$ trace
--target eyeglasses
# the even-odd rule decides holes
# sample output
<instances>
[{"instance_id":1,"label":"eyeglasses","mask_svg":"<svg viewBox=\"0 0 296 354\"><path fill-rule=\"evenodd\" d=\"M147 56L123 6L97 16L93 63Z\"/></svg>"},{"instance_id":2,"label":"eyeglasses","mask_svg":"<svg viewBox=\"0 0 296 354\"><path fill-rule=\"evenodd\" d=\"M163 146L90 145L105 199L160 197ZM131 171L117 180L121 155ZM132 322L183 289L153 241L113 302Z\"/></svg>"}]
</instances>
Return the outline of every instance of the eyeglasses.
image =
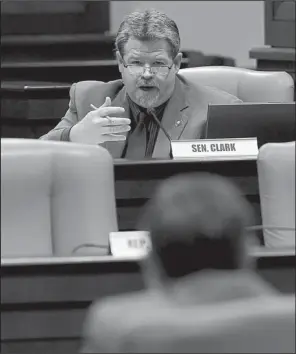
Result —
<instances>
[{"instance_id":1,"label":"eyeglasses","mask_svg":"<svg viewBox=\"0 0 296 354\"><path fill-rule=\"evenodd\" d=\"M171 66L163 65L153 65L148 67L140 64L127 64L123 62L124 67L128 69L130 73L130 74L140 76L138 75L142 75L145 71L147 69L154 75L159 75L164 76L168 75L171 68L172 68L173 64Z\"/></svg>"}]
</instances>

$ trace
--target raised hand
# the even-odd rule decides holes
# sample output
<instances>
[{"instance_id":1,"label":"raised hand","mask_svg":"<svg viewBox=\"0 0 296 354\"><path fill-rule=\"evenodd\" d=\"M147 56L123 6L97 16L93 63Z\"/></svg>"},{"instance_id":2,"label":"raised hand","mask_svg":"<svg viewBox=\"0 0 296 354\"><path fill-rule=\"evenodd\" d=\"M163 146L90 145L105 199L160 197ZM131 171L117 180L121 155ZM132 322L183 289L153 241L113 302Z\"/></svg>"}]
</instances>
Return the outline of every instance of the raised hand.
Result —
<instances>
[{"instance_id":1,"label":"raised hand","mask_svg":"<svg viewBox=\"0 0 296 354\"><path fill-rule=\"evenodd\" d=\"M70 132L70 141L79 143L92 144L99 144L108 141L118 141L125 140L126 136L122 133L129 131L131 122L129 118L117 117L124 113L124 108L120 107L111 107L111 99L107 96L104 104L98 108L91 104L92 110L85 117L74 126L72 128Z\"/></svg>"}]
</instances>

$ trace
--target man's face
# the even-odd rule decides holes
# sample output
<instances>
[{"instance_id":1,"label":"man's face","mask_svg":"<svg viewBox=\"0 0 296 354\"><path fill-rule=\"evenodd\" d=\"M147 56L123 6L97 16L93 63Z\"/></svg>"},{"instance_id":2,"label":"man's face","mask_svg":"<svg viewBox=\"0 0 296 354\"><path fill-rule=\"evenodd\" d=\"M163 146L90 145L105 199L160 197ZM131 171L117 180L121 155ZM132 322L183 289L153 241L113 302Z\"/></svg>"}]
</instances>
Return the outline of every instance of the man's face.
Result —
<instances>
[{"instance_id":1,"label":"man's face","mask_svg":"<svg viewBox=\"0 0 296 354\"><path fill-rule=\"evenodd\" d=\"M182 56L181 52L174 58L172 58L169 45L166 40L142 41L130 38L125 45L123 59L117 51L117 57L119 65L119 69L128 94L132 100L140 106L147 108L151 108L159 106L170 98L173 92L175 83L175 77L180 67ZM158 72L154 73L155 66L164 66L171 67L171 69L163 68ZM135 70L131 67L125 67L125 65L131 65L142 66L141 70L139 67Z\"/></svg>"}]
</instances>

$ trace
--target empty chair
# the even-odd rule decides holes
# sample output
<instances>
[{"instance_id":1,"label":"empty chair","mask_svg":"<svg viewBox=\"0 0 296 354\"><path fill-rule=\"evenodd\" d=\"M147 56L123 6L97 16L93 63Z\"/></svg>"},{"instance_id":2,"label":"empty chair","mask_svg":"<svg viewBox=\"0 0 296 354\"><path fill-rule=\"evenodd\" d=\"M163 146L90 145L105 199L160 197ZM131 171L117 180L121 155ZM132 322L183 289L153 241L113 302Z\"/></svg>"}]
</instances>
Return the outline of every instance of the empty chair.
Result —
<instances>
[{"instance_id":1,"label":"empty chair","mask_svg":"<svg viewBox=\"0 0 296 354\"><path fill-rule=\"evenodd\" d=\"M117 231L117 224L115 204L113 168L112 158L106 149L98 146L92 146L59 142L23 139L1 139L1 249L2 257L41 256L59 255L68 256L74 254L85 253L104 254L108 253L108 239L110 231Z\"/></svg>"},{"instance_id":2,"label":"empty chair","mask_svg":"<svg viewBox=\"0 0 296 354\"><path fill-rule=\"evenodd\" d=\"M263 233L265 245L269 247L295 247L295 142L289 142L285 143L269 143L262 146L259 150L257 163L259 183L260 202L261 206L262 222Z\"/></svg>"},{"instance_id":3,"label":"empty chair","mask_svg":"<svg viewBox=\"0 0 296 354\"><path fill-rule=\"evenodd\" d=\"M190 81L195 81L202 85L214 87L225 91L239 98L244 102L294 102L294 82L291 76L285 72L279 72L257 71L249 69L223 66L209 66L205 67L199 67L180 69L179 74Z\"/></svg>"}]
</instances>

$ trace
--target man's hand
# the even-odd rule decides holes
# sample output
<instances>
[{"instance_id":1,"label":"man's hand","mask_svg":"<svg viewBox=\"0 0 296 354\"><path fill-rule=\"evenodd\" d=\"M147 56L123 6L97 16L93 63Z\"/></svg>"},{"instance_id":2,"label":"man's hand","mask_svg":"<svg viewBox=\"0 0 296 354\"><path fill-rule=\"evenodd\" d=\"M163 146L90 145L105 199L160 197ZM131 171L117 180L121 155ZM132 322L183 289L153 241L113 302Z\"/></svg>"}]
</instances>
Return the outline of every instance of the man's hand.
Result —
<instances>
[{"instance_id":1,"label":"man's hand","mask_svg":"<svg viewBox=\"0 0 296 354\"><path fill-rule=\"evenodd\" d=\"M107 96L104 103L101 107L97 108L92 105L94 110L89 112L83 119L71 128L70 135L70 141L79 143L92 144L99 144L108 141L117 141L126 139L125 135L119 134L130 130L130 119L127 118L115 117L125 112L123 107L111 107L111 99Z\"/></svg>"}]
</instances>

